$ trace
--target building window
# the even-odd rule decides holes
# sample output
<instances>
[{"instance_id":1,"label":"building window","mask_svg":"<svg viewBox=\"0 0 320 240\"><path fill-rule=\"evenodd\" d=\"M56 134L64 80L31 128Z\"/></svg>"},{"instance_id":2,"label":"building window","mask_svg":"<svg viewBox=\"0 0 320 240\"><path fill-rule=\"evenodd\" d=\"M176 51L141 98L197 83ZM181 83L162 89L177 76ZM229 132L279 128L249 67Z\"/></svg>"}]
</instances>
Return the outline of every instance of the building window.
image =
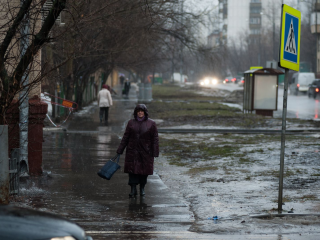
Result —
<instances>
[{"instance_id":1,"label":"building window","mask_svg":"<svg viewBox=\"0 0 320 240\"><path fill-rule=\"evenodd\" d=\"M250 17L250 24L260 24L261 20L261 19L256 17L252 17L251 19Z\"/></svg>"},{"instance_id":2,"label":"building window","mask_svg":"<svg viewBox=\"0 0 320 240\"><path fill-rule=\"evenodd\" d=\"M251 3L261 3L261 0L251 0Z\"/></svg>"},{"instance_id":3,"label":"building window","mask_svg":"<svg viewBox=\"0 0 320 240\"><path fill-rule=\"evenodd\" d=\"M261 12L261 7L251 7L250 9L250 13L255 13L260 14Z\"/></svg>"},{"instance_id":4,"label":"building window","mask_svg":"<svg viewBox=\"0 0 320 240\"><path fill-rule=\"evenodd\" d=\"M252 35L259 35L260 33L260 29L250 29L251 36Z\"/></svg>"}]
</instances>

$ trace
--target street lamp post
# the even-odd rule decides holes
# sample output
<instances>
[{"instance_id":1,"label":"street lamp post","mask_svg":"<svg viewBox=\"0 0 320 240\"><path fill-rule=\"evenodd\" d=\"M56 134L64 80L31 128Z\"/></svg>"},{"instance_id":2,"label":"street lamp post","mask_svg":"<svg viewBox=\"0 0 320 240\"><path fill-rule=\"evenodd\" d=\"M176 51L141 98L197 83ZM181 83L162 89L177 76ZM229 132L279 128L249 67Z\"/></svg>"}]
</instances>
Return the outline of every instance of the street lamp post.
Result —
<instances>
[{"instance_id":1,"label":"street lamp post","mask_svg":"<svg viewBox=\"0 0 320 240\"><path fill-rule=\"evenodd\" d=\"M262 27L261 29L262 23L262 18L263 12L260 12L260 22L259 37L259 45L258 60L258 66L262 65L261 64L261 31Z\"/></svg>"},{"instance_id":2,"label":"street lamp post","mask_svg":"<svg viewBox=\"0 0 320 240\"><path fill-rule=\"evenodd\" d=\"M180 81L182 84L183 80L183 75L182 77L183 73L183 44L181 41L180 50ZM183 8L184 0L181 0L180 18L181 29L182 28L183 30Z\"/></svg>"}]
</instances>

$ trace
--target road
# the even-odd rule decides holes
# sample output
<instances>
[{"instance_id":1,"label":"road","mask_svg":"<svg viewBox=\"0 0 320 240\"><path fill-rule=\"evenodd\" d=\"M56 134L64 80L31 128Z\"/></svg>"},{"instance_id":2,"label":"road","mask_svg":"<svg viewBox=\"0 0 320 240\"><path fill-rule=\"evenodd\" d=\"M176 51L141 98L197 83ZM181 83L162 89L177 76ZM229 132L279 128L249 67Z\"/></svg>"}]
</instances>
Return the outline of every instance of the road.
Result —
<instances>
[{"instance_id":1,"label":"road","mask_svg":"<svg viewBox=\"0 0 320 240\"><path fill-rule=\"evenodd\" d=\"M288 95L287 107L288 113L297 118L304 119L312 119L319 120L319 116L320 108L319 99L310 98L306 95L303 94L298 96L292 95ZM278 95L278 109L281 110L283 109L283 88L279 88Z\"/></svg>"},{"instance_id":2,"label":"road","mask_svg":"<svg viewBox=\"0 0 320 240\"><path fill-rule=\"evenodd\" d=\"M306 95L302 94L298 96L292 95L289 94L287 104L287 118L291 118L310 119L319 120L320 107L319 98L316 99L310 98ZM283 101L283 86L280 86L278 90L278 111L274 111L274 117L282 117ZM236 84L218 84L209 87L216 88L231 91L244 89L240 87Z\"/></svg>"}]
</instances>

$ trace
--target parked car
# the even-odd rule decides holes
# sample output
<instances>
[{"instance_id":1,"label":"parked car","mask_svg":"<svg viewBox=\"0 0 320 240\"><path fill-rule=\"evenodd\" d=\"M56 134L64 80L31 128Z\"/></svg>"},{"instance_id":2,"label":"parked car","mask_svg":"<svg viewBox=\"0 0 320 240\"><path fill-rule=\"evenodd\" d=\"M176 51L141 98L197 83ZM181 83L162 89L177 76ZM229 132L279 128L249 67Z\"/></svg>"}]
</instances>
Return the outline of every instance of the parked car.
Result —
<instances>
[{"instance_id":1,"label":"parked car","mask_svg":"<svg viewBox=\"0 0 320 240\"><path fill-rule=\"evenodd\" d=\"M236 82L236 78L234 77L226 77L223 82L223 83L227 84L225 83L235 83Z\"/></svg>"},{"instance_id":2,"label":"parked car","mask_svg":"<svg viewBox=\"0 0 320 240\"><path fill-rule=\"evenodd\" d=\"M242 86L240 87L244 86L244 81L245 83L244 77L241 77L240 81L238 82L238 86Z\"/></svg>"},{"instance_id":3,"label":"parked car","mask_svg":"<svg viewBox=\"0 0 320 240\"><path fill-rule=\"evenodd\" d=\"M239 83L243 77L243 74L242 76L240 75L239 75L235 77L236 79L234 83Z\"/></svg>"},{"instance_id":4,"label":"parked car","mask_svg":"<svg viewBox=\"0 0 320 240\"><path fill-rule=\"evenodd\" d=\"M309 86L315 79L315 74L311 72L296 72L298 73L294 73L290 82L290 87L289 85L290 93L291 94L297 95L300 93L307 93Z\"/></svg>"},{"instance_id":5,"label":"parked car","mask_svg":"<svg viewBox=\"0 0 320 240\"><path fill-rule=\"evenodd\" d=\"M309 98L313 97L314 99L320 94L319 90L320 92L320 79L314 79L316 80L312 82L309 86L308 92L307 93Z\"/></svg>"},{"instance_id":6,"label":"parked car","mask_svg":"<svg viewBox=\"0 0 320 240\"><path fill-rule=\"evenodd\" d=\"M40 239L62 239L71 240L92 240L92 238L86 235L84 230L76 224L63 218L53 214L42 212L34 210L6 205L0 205L0 239L11 240Z\"/></svg>"}]
</instances>

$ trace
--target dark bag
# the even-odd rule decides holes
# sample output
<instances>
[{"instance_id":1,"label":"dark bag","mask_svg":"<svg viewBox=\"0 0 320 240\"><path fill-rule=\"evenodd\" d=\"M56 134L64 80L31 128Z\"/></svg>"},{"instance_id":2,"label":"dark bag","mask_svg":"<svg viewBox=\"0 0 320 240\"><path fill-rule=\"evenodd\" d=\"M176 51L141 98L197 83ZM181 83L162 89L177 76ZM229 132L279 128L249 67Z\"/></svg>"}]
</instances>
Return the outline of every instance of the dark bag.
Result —
<instances>
[{"instance_id":1,"label":"dark bag","mask_svg":"<svg viewBox=\"0 0 320 240\"><path fill-rule=\"evenodd\" d=\"M119 169L120 169L120 165L118 164L120 157L121 156L117 154L116 156L109 160L107 162L99 171L97 174L102 178L109 180L110 180L114 173Z\"/></svg>"},{"instance_id":2,"label":"dark bag","mask_svg":"<svg viewBox=\"0 0 320 240\"><path fill-rule=\"evenodd\" d=\"M126 92L124 88L122 91L122 94L125 94Z\"/></svg>"}]
</instances>

